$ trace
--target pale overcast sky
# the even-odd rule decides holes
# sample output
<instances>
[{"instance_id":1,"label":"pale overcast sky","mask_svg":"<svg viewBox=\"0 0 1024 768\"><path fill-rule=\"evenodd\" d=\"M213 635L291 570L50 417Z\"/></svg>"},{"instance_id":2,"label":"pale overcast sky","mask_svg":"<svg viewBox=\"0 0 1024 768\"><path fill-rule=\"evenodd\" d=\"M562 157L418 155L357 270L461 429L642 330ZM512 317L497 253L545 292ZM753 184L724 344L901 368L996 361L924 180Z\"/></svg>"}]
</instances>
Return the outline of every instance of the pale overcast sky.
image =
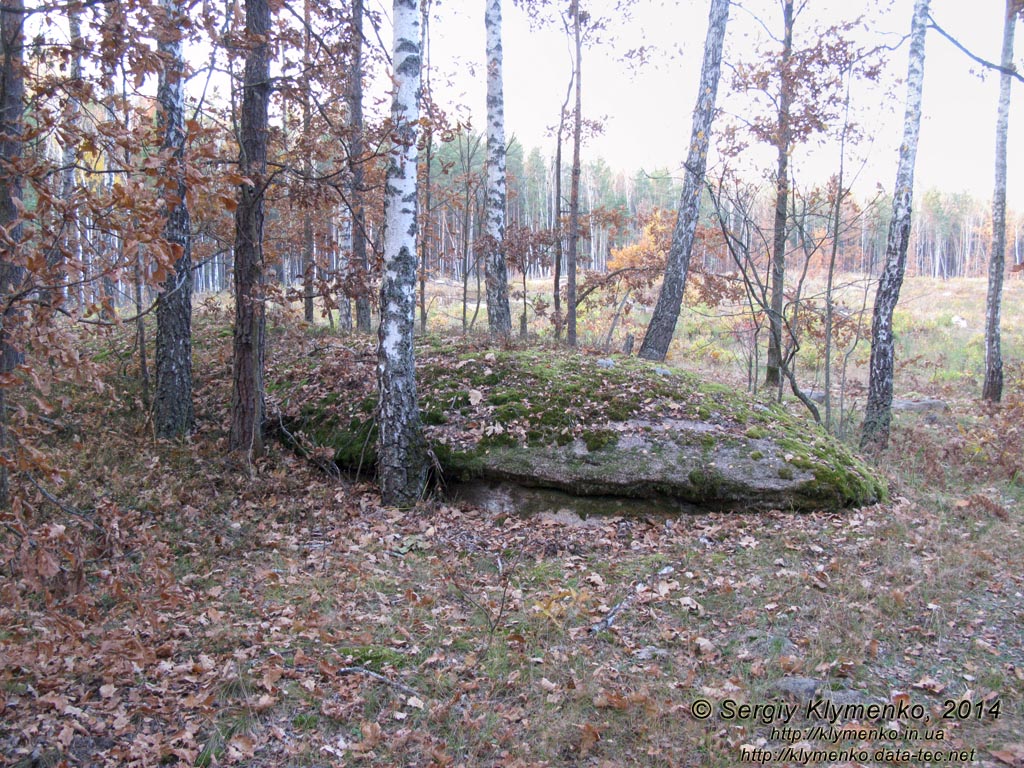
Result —
<instances>
[{"instance_id":1,"label":"pale overcast sky","mask_svg":"<svg viewBox=\"0 0 1024 768\"><path fill-rule=\"evenodd\" d=\"M603 156L614 167L629 171L662 167L677 169L685 155L707 21L709 0L638 0L633 23L612 25L617 42L584 50L583 107L585 117L607 117L605 134L586 146L585 157ZM916 174L917 190L935 187L952 192L965 190L987 200L992 194L994 134L998 76L992 72L980 80L976 66L933 30L928 35L925 72L924 115ZM550 153L554 144L545 131L554 124L569 81L571 62L567 38L560 28L532 31L523 12L504 0L504 62L507 132L516 135L527 148L538 145ZM477 130L484 129L484 51L483 2L448 2L436 6L431 29L435 89L450 102L467 105ZM902 127L904 88L898 85L890 96L879 90L862 103L862 119L873 139L868 162L857 187L870 190L876 181L891 189ZM998 61L1001 42L1004 0L932 0L932 15L979 55ZM746 0L732 9L726 61L749 49L758 33L754 16L762 18L773 31L781 26L780 0ZM1024 210L1024 184L1013 172L1019 152L1014 137L1024 131L1021 84L1016 84L1010 126L1010 201ZM893 0L882 13L874 11L875 27L889 33L885 40L894 45L909 29L913 0ZM826 174L834 168L836 149L828 146L817 160L799 152L793 160L798 180ZM656 45L664 54L636 73L617 59L623 50L641 44ZM812 0L797 24L797 35L832 6L849 10L853 3L828 0ZM907 45L888 56L890 77L905 77ZM743 106L723 82L718 105L728 111L743 111ZM598 13L613 3L603 0L588 4ZM443 85L445 72L454 78L449 88Z\"/></svg>"}]
</instances>

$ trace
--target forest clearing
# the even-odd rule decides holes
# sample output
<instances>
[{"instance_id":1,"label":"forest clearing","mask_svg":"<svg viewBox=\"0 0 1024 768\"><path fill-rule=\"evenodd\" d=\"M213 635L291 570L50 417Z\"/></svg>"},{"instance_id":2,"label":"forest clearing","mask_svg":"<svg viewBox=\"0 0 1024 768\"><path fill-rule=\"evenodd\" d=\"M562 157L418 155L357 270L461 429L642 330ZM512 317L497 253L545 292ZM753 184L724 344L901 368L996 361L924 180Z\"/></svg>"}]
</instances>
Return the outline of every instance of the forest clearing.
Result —
<instances>
[{"instance_id":1,"label":"forest clearing","mask_svg":"<svg viewBox=\"0 0 1024 768\"><path fill-rule=\"evenodd\" d=\"M848 2L840 0L486 0L482 3L242 0L0 0L0 764L14 768L389 767L948 765L1024 768L1024 431L1024 219L1008 153L1016 28L1024 0Z\"/></svg>"},{"instance_id":2,"label":"forest clearing","mask_svg":"<svg viewBox=\"0 0 1024 768\"><path fill-rule=\"evenodd\" d=\"M977 359L964 371L948 335L978 333L948 324L956 304L911 301L902 319L922 353L900 368L897 392L943 399L949 411L897 414L890 449L881 458L892 492L886 503L846 512L670 515L657 511L582 519L565 512L518 517L435 496L408 514L383 505L373 482L335 479L275 440L251 467L225 451L230 356L229 315L211 303L195 317L197 433L187 443L142 440L138 381L126 364L134 339L127 328L91 342L106 386L68 389L45 447L63 470L61 486L25 490L35 526L22 538L6 535L4 559L19 577L4 577L0 658L4 659L0 748L8 765L487 766L583 765L734 766L746 749L956 750L974 757L932 764L1016 765L1024 754L1024 639L1021 594L1021 389L996 409L977 405ZM909 702L923 717L859 725L920 732L920 738L773 739L770 717L721 718L720 702L787 703L778 682L805 678L865 702ZM294 372L292 361L337 338L291 315L270 324L267 387ZM925 297L945 289L975 307L982 283L910 281L907 295ZM696 700L714 702L716 716L700 721L691 710ZM798 716L786 726L804 733L828 721ZM1006 341L1016 349L1022 339L1017 325ZM592 632L618 606L612 625ZM709 356L711 376L726 367Z\"/></svg>"}]
</instances>

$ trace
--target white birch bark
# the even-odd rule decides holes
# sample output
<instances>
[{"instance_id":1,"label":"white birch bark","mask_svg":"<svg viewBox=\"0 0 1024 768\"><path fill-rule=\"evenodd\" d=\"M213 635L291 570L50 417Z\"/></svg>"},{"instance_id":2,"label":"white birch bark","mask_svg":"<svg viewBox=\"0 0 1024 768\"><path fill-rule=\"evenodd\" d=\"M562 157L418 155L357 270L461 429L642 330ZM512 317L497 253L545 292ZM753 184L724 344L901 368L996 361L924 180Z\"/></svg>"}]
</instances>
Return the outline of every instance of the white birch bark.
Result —
<instances>
[{"instance_id":1,"label":"white birch bark","mask_svg":"<svg viewBox=\"0 0 1024 768\"><path fill-rule=\"evenodd\" d=\"M992 213L992 248L990 257L986 306L986 368L982 397L993 402L1000 402L1003 388L1003 365L1001 351L1001 306L1005 265L1006 229L1007 139L1012 77L1007 71L1001 74L997 116L995 162L995 182ZM1006 0L1003 43L1000 63L1006 70L1013 69L1013 56L1015 28L1021 0Z\"/></svg>"},{"instance_id":2,"label":"white birch bark","mask_svg":"<svg viewBox=\"0 0 1024 768\"><path fill-rule=\"evenodd\" d=\"M730 0L712 0L710 10L698 96L694 111L684 185L667 261L665 276L656 306L639 352L640 357L652 360L664 360L675 330L682 302L699 215L700 197L703 185L721 67L722 53L729 12Z\"/></svg>"},{"instance_id":3,"label":"white birch bark","mask_svg":"<svg viewBox=\"0 0 1024 768\"><path fill-rule=\"evenodd\" d=\"M914 172L920 128L925 52L925 40L928 21L929 0L915 0L911 31L903 141L901 145L893 198L893 211L888 232L885 261L877 290L873 314L868 394L861 441L861 448L879 450L886 446L889 437L893 391L894 355L893 314L899 297L905 271L911 223Z\"/></svg>"},{"instance_id":4,"label":"white birch bark","mask_svg":"<svg viewBox=\"0 0 1024 768\"><path fill-rule=\"evenodd\" d=\"M420 20L417 0L394 0L393 81L392 122L393 142L385 194L385 228L383 240L383 267L378 354L379 427L378 470L382 499L385 504L410 508L420 499L425 489L427 470L427 451L421 429L417 400L414 351L417 220L417 137L421 60Z\"/></svg>"},{"instance_id":5,"label":"white birch bark","mask_svg":"<svg viewBox=\"0 0 1024 768\"><path fill-rule=\"evenodd\" d=\"M507 265L503 249L505 226L506 190L506 163L504 118L502 29L501 0L485 0L486 53L488 69L487 80L487 183L486 207L487 251L485 261L485 275L489 330L492 334L507 337L511 332L511 320L508 293Z\"/></svg>"}]
</instances>

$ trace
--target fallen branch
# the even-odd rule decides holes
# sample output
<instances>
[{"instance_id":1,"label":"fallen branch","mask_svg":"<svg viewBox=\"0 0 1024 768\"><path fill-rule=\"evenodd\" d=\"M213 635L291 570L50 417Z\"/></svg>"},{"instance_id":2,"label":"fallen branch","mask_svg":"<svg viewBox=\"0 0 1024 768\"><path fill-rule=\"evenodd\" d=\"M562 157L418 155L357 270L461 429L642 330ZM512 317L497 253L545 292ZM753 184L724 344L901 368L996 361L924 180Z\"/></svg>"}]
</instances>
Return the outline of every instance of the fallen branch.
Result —
<instances>
[{"instance_id":1,"label":"fallen branch","mask_svg":"<svg viewBox=\"0 0 1024 768\"><path fill-rule=\"evenodd\" d=\"M643 586L649 587L656 578L669 575L675 572L675 568L671 566L665 566L647 578L632 585L630 592L626 597L610 609L606 615L598 622L592 625L588 631L592 634L609 629L619 614L633 602L637 593L637 588Z\"/></svg>"},{"instance_id":2,"label":"fallen branch","mask_svg":"<svg viewBox=\"0 0 1024 768\"><path fill-rule=\"evenodd\" d=\"M44 498L67 514L78 517L84 521L92 528L97 528L96 524L87 513L85 513L72 506L66 504L59 499L40 485L31 474L26 472L24 475L37 490L42 494Z\"/></svg>"},{"instance_id":3,"label":"fallen branch","mask_svg":"<svg viewBox=\"0 0 1024 768\"><path fill-rule=\"evenodd\" d=\"M413 696L422 699L418 692L402 683L390 679L378 673L361 666L352 666L338 669L335 674L342 675L362 674L393 687L408 696Z\"/></svg>"}]
</instances>

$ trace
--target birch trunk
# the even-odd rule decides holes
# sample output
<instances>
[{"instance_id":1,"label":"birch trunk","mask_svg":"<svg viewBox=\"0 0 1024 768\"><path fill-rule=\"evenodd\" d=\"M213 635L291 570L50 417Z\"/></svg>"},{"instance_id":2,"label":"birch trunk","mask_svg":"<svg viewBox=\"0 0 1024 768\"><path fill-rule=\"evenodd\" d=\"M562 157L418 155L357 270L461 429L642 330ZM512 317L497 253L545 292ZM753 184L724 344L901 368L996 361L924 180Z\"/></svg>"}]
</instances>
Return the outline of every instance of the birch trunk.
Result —
<instances>
[{"instance_id":1,"label":"birch trunk","mask_svg":"<svg viewBox=\"0 0 1024 768\"><path fill-rule=\"evenodd\" d=\"M914 170L920 127L925 51L925 40L928 21L929 0L915 0L911 31L904 130L893 196L893 211L888 232L885 261L876 294L872 325L868 396L860 448L877 451L887 446L890 430L894 367L893 315L904 277L911 224Z\"/></svg>"},{"instance_id":2,"label":"birch trunk","mask_svg":"<svg viewBox=\"0 0 1024 768\"><path fill-rule=\"evenodd\" d=\"M421 431L416 389L414 348L417 253L417 144L421 59L420 23L417 0L393 0L394 30L393 61L394 92L392 106L393 143L385 193L385 229L383 241L384 267L381 288L378 358L379 426L378 472L383 503L406 508L415 505L424 492L428 465L426 444Z\"/></svg>"},{"instance_id":3,"label":"birch trunk","mask_svg":"<svg viewBox=\"0 0 1024 768\"><path fill-rule=\"evenodd\" d=\"M769 317L769 343L766 362L766 386L782 387L782 338L787 231L788 185L789 180L788 167L790 147L792 142L790 118L792 103L792 88L790 66L792 51L794 12L792 0L785 0L783 6L784 28L783 48L779 66L780 86L777 137L776 201L774 214Z\"/></svg>"},{"instance_id":4,"label":"birch trunk","mask_svg":"<svg viewBox=\"0 0 1024 768\"><path fill-rule=\"evenodd\" d=\"M487 249L485 260L485 278L489 331L493 335L507 338L511 333L511 319L509 303L507 267L503 246L504 240L506 208L506 164L502 60L503 62L501 0L486 0L485 22L486 32L486 51L488 67L487 84L487 185L486 207Z\"/></svg>"},{"instance_id":5,"label":"birch trunk","mask_svg":"<svg viewBox=\"0 0 1024 768\"><path fill-rule=\"evenodd\" d=\"M998 403L1001 399L1003 384L1003 365L1001 353L1001 342L1000 317L1005 264L1006 234L1007 137L1012 77L1007 71L1001 74L997 115L995 161L995 184L993 200L992 221L993 242L990 257L986 306L986 369L982 395L985 400ZM1020 0L1006 0L1001 66L1009 70L1013 68L1013 55L1015 28L1021 4Z\"/></svg>"},{"instance_id":6,"label":"birch trunk","mask_svg":"<svg viewBox=\"0 0 1024 768\"><path fill-rule=\"evenodd\" d=\"M264 385L263 376L265 325L263 258L264 196L267 162L270 43L269 38L271 15L268 0L245 0L247 50L245 63L240 125L240 173L253 182L240 185L236 219L234 279L236 307L233 350L234 358L231 428L229 450L244 450L255 457L263 454L262 424L264 413Z\"/></svg>"},{"instance_id":7,"label":"birch trunk","mask_svg":"<svg viewBox=\"0 0 1024 768\"><path fill-rule=\"evenodd\" d=\"M694 111L684 185L667 261L665 275L657 303L639 352L640 357L652 360L664 360L676 328L687 278L699 213L700 196L702 191L720 73L723 47L729 12L730 0L712 0L710 10L698 96Z\"/></svg>"},{"instance_id":8,"label":"birch trunk","mask_svg":"<svg viewBox=\"0 0 1024 768\"><path fill-rule=\"evenodd\" d=\"M162 286L157 305L156 360L156 384L154 404L154 428L157 436L169 438L184 435L195 426L192 398L191 321L192 265L191 260L191 223L186 198L187 193L185 163L186 135L184 109L185 66L182 31L187 14L182 0L161 0L163 16L158 34L158 49L163 60L158 85L159 117L164 150L170 154L169 173L173 174L176 187L167 197L164 238L177 255L172 274Z\"/></svg>"}]
</instances>

